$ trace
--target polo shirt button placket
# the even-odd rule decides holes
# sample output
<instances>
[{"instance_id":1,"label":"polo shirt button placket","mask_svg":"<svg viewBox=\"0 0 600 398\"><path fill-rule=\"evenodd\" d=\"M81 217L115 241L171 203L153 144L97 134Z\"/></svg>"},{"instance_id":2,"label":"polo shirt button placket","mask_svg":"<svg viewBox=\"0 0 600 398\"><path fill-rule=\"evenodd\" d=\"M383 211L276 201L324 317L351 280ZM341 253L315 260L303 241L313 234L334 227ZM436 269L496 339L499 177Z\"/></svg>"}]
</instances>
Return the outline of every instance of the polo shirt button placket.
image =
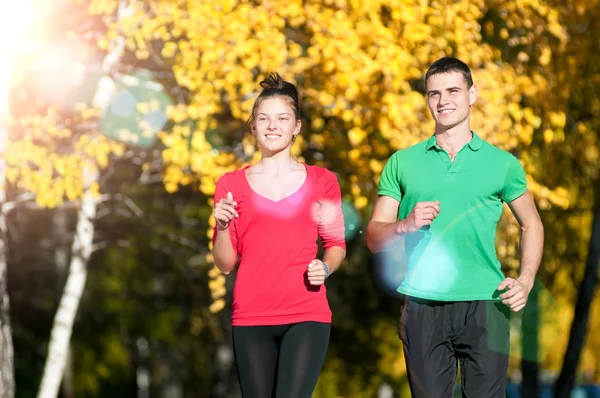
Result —
<instances>
[{"instance_id":1,"label":"polo shirt button placket","mask_svg":"<svg viewBox=\"0 0 600 398\"><path fill-rule=\"evenodd\" d=\"M455 162L450 161L449 155L447 155L444 160L444 161L446 164L450 163L447 167L447 176L452 178L455 173L455 167L456 157L454 161Z\"/></svg>"}]
</instances>

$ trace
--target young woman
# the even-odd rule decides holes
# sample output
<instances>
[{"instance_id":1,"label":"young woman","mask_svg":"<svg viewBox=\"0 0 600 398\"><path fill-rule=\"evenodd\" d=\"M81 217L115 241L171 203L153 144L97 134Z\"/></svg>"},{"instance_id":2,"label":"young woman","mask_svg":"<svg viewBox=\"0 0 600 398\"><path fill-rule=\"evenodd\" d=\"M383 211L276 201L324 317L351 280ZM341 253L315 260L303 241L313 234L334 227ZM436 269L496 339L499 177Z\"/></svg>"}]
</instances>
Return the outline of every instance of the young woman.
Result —
<instances>
[{"instance_id":1,"label":"young woman","mask_svg":"<svg viewBox=\"0 0 600 398\"><path fill-rule=\"evenodd\" d=\"M249 124L261 151L261 160L255 164L224 175L217 181L214 213L216 224L213 240L214 263L226 275L239 263L233 294L233 346L242 395L249 398L311 398L326 355L330 333L331 313L326 296L325 279L338 269L345 256L344 224L341 208L341 192L336 176L329 170L300 162L291 156L291 147L302 125L299 115L298 91L294 85L273 74L260 83L263 89L254 104ZM322 241L324 252L322 260L316 258L318 236Z\"/></svg>"}]
</instances>

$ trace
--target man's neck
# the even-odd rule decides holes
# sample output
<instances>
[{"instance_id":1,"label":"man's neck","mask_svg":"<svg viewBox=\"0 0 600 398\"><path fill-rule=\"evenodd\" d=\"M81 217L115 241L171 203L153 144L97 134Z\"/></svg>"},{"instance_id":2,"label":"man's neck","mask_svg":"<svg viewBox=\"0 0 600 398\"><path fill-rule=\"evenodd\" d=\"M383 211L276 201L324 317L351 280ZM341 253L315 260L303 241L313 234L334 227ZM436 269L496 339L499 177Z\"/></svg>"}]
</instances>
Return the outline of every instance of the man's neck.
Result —
<instances>
[{"instance_id":1,"label":"man's neck","mask_svg":"<svg viewBox=\"0 0 600 398\"><path fill-rule=\"evenodd\" d=\"M466 128L462 128L460 129L450 129L440 132L436 131L436 142L438 146L450 153L455 154L459 151L472 139L473 135L470 129Z\"/></svg>"}]
</instances>

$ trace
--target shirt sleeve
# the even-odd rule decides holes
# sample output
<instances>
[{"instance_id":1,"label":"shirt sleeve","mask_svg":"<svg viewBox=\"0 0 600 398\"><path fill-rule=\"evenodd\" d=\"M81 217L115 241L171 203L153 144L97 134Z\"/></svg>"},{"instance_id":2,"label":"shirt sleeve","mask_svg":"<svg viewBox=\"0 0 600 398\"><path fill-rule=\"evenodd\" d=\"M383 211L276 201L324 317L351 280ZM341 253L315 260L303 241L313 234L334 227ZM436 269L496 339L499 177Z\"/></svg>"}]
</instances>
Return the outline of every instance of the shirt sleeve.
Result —
<instances>
[{"instance_id":1,"label":"shirt sleeve","mask_svg":"<svg viewBox=\"0 0 600 398\"><path fill-rule=\"evenodd\" d=\"M501 195L501 199L505 202L508 203L516 199L525 193L527 189L526 174L524 168L516 157L512 155L510 155L507 171L504 184Z\"/></svg>"},{"instance_id":2,"label":"shirt sleeve","mask_svg":"<svg viewBox=\"0 0 600 398\"><path fill-rule=\"evenodd\" d=\"M231 177L229 174L225 174L217 180L216 185L214 197L214 203L215 205L222 199L227 197L227 193L231 191L234 196L235 200L235 187L233 186ZM232 245L237 257L238 251L238 241L236 229L236 224L237 220L233 219L230 223L229 232ZM212 239L213 247L216 240L218 230L215 222L215 226L213 228L213 237Z\"/></svg>"},{"instance_id":3,"label":"shirt sleeve","mask_svg":"<svg viewBox=\"0 0 600 398\"><path fill-rule=\"evenodd\" d=\"M318 221L318 233L321 238L324 249L335 246L339 246L346 250L344 218L342 210L341 191L338 181L334 173L328 170L322 178L323 195L321 200Z\"/></svg>"},{"instance_id":4,"label":"shirt sleeve","mask_svg":"<svg viewBox=\"0 0 600 398\"><path fill-rule=\"evenodd\" d=\"M381 196L388 196L400 202L403 196L400 183L400 167L398 159L398 151L392 155L384 167L378 185L378 194Z\"/></svg>"}]
</instances>

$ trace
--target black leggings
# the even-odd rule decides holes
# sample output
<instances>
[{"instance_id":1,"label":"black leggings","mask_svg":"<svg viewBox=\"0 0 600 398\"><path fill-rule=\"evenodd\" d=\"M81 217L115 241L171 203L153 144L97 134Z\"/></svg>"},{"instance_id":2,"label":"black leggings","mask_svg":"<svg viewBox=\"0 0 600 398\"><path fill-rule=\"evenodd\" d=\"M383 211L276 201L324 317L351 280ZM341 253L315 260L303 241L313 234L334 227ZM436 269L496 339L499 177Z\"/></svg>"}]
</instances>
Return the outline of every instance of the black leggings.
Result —
<instances>
[{"instance_id":1,"label":"black leggings","mask_svg":"<svg viewBox=\"0 0 600 398\"><path fill-rule=\"evenodd\" d=\"M234 352L238 376L243 398L310 398L316 385L327 351L330 333L330 324L317 322L303 322L293 324L269 326L234 326L232 331Z\"/></svg>"}]
</instances>

